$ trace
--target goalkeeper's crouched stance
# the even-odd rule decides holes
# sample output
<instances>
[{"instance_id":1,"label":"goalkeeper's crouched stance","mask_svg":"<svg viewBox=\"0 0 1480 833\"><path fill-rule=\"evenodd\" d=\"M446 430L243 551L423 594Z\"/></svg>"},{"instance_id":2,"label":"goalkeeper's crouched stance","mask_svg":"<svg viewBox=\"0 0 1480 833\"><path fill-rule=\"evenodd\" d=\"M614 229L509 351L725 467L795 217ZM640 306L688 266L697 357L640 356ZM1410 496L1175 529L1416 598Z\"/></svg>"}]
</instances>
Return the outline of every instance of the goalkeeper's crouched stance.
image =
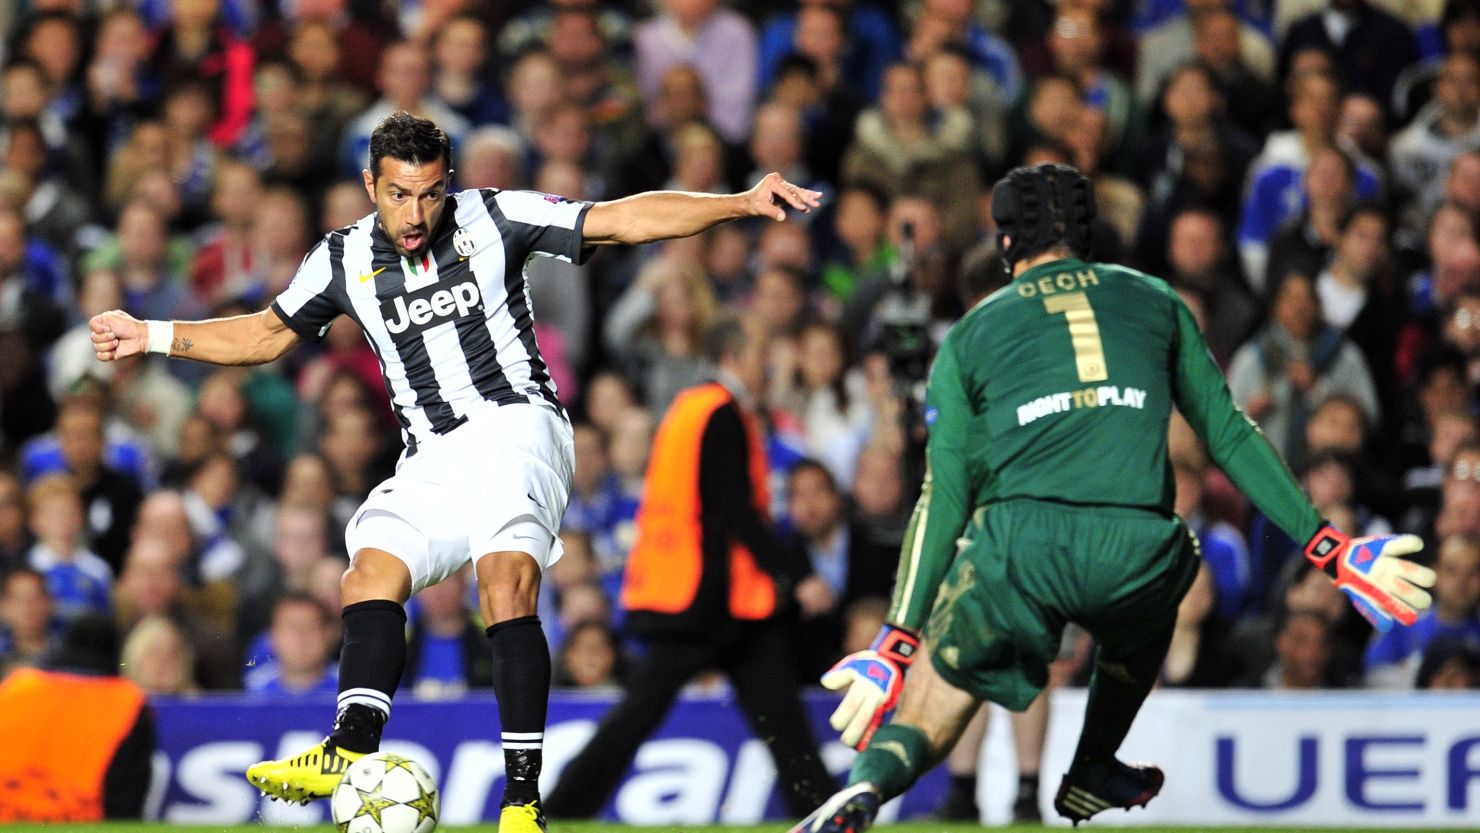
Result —
<instances>
[{"instance_id":1,"label":"goalkeeper's crouched stance","mask_svg":"<svg viewBox=\"0 0 1480 833\"><path fill-rule=\"evenodd\" d=\"M1088 250L1094 200L1090 183L1069 166L1045 165L1014 170L994 188L993 215L1014 281L969 312L948 334L932 368L927 395L927 474L904 548L889 620L871 649L847 656L822 678L827 688L848 690L831 721L845 742L861 749L845 787L794 828L793 833L856 833L870 826L881 803L903 792L948 753L983 699L1022 711L1043 688L1065 624L1077 621L1097 640L1095 662L1080 744L1053 800L1056 811L1076 824L1106 809L1143 806L1158 794L1166 776L1155 765L1122 763L1115 756L1164 661L1180 601L1200 566L1196 539L1174 512L1165 438L1172 405L1185 416L1220 467L1257 507L1295 539L1377 629L1409 624L1429 605L1434 572L1401 558L1422 546L1416 536L1349 537L1323 521L1269 443L1236 406L1185 304L1163 281L1132 270L1078 259Z\"/></svg>"}]
</instances>

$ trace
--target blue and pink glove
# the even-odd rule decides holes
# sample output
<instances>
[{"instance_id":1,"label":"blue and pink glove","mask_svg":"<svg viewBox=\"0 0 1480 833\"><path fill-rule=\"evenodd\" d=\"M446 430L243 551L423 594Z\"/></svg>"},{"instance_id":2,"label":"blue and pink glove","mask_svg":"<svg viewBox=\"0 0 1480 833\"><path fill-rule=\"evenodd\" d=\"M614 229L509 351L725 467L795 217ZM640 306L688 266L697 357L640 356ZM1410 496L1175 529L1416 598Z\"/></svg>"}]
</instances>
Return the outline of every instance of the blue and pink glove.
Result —
<instances>
[{"instance_id":1,"label":"blue and pink glove","mask_svg":"<svg viewBox=\"0 0 1480 833\"><path fill-rule=\"evenodd\" d=\"M822 685L832 690L848 689L846 695L830 718L832 729L839 731L843 742L856 749L864 748L876 729L888 719L898 702L905 674L919 648L919 638L911 631L886 623L869 649L847 655L821 677Z\"/></svg>"},{"instance_id":2,"label":"blue and pink glove","mask_svg":"<svg viewBox=\"0 0 1480 833\"><path fill-rule=\"evenodd\" d=\"M1351 537L1327 523L1307 542L1304 550L1306 557L1330 576L1337 587L1349 596L1358 611L1380 632L1387 632L1395 622L1412 626L1420 612L1430 607L1432 599L1426 589L1434 585L1436 576L1433 570L1402 558L1422 549L1422 540L1414 535Z\"/></svg>"}]
</instances>

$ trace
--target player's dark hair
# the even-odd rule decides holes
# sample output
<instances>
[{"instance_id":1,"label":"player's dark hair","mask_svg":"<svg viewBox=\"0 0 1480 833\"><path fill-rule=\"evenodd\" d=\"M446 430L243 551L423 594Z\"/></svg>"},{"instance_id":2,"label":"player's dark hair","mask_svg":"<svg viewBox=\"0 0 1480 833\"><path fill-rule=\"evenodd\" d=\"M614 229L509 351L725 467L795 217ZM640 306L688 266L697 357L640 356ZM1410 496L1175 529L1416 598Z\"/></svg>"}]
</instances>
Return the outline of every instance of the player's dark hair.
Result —
<instances>
[{"instance_id":1,"label":"player's dark hair","mask_svg":"<svg viewBox=\"0 0 1480 833\"><path fill-rule=\"evenodd\" d=\"M1076 256L1088 256L1091 245L1091 224L1096 215L1094 191L1091 182L1072 166L1060 164L1043 164L1038 166L1015 168L993 187L992 215L997 228L998 248L1010 266L1023 260L1056 248L1066 249Z\"/></svg>"},{"instance_id":2,"label":"player's dark hair","mask_svg":"<svg viewBox=\"0 0 1480 833\"><path fill-rule=\"evenodd\" d=\"M389 158L413 165L425 165L442 159L448 172L452 167L452 152L450 140L445 132L431 121L414 116L404 111L399 111L381 121L371 133L369 167L373 178L378 178L382 159Z\"/></svg>"}]
</instances>

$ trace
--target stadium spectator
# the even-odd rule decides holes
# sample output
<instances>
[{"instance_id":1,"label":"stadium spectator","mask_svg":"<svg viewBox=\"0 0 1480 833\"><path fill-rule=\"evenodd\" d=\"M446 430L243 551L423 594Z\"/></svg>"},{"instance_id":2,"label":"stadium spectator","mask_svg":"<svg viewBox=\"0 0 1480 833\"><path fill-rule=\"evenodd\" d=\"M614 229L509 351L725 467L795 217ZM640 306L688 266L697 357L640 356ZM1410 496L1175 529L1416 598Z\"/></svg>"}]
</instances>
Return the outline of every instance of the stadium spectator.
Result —
<instances>
[{"instance_id":1,"label":"stadium spectator","mask_svg":"<svg viewBox=\"0 0 1480 833\"><path fill-rule=\"evenodd\" d=\"M1305 208L1306 169L1312 165L1318 153L1334 143L1340 90L1337 82L1330 74L1306 73L1293 76L1289 82L1290 94L1289 117L1294 129L1270 134L1261 152L1251 165L1238 235L1240 255L1244 262L1245 272L1260 292L1268 292L1265 276L1269 273L1270 248L1277 231ZM1346 158L1346 194L1366 198L1375 196L1378 186L1377 174ZM1327 225L1335 225L1333 215Z\"/></svg>"},{"instance_id":2,"label":"stadium spectator","mask_svg":"<svg viewBox=\"0 0 1480 833\"><path fill-rule=\"evenodd\" d=\"M409 40L388 45L379 57L376 85L382 96L345 126L340 154L340 168L344 177L357 177L368 154L371 132L380 121L396 112L403 111L432 120L443 128L452 139L454 145L459 145L472 127L464 118L432 95L432 78L430 58L424 46Z\"/></svg>"},{"instance_id":3,"label":"stadium spectator","mask_svg":"<svg viewBox=\"0 0 1480 833\"><path fill-rule=\"evenodd\" d=\"M23 216L18 210L0 210L0 319L6 320L8 329L19 329L33 350L44 350L56 341L66 324L66 317L60 304L68 303L72 295L65 273L58 273L60 264L54 263L51 269L35 259L44 261L50 257L46 246L36 241L28 242Z\"/></svg>"},{"instance_id":4,"label":"stadium spectator","mask_svg":"<svg viewBox=\"0 0 1480 833\"><path fill-rule=\"evenodd\" d=\"M168 617L155 614L138 621L124 640L120 657L125 676L151 695L193 695L198 693L200 688L194 677L195 658L192 648L176 623Z\"/></svg>"},{"instance_id":5,"label":"stadium spectator","mask_svg":"<svg viewBox=\"0 0 1480 833\"><path fill-rule=\"evenodd\" d=\"M634 30L635 64L638 87L646 99L654 98L663 75L675 65L690 64L697 70L707 91L709 120L727 142L740 142L745 137L756 100L757 50L756 35L752 24L737 12L720 6L717 0L663 0L659 5L659 14L638 24Z\"/></svg>"},{"instance_id":6,"label":"stadium spectator","mask_svg":"<svg viewBox=\"0 0 1480 833\"><path fill-rule=\"evenodd\" d=\"M1292 272L1314 275L1327 263L1339 239L1343 221L1351 214L1355 201L1357 170L1347 154L1332 146L1316 151L1304 176L1301 190L1304 206L1297 216L1285 222L1270 240L1264 276L1254 280L1267 298L1284 276Z\"/></svg>"},{"instance_id":7,"label":"stadium spectator","mask_svg":"<svg viewBox=\"0 0 1480 833\"><path fill-rule=\"evenodd\" d=\"M53 305L66 305L73 296L68 263L52 245L28 232L25 214L19 208L0 208L0 286L10 285L5 294L17 296L9 302L13 306L19 303L22 315L39 315L43 320L37 324L55 323L46 321L48 314L54 319L56 313L26 296L35 295ZM35 338L38 343L46 343L45 338Z\"/></svg>"},{"instance_id":8,"label":"stadium spectator","mask_svg":"<svg viewBox=\"0 0 1480 833\"><path fill-rule=\"evenodd\" d=\"M1283 279L1275 293L1270 324L1234 355L1228 374L1230 388L1238 404L1263 427L1265 433L1287 459L1295 459L1302 447L1306 420L1314 408L1330 393L1344 392L1358 399L1371 422L1379 419L1378 404L1373 382L1358 349L1335 331L1322 324L1320 302L1310 278L1294 272Z\"/></svg>"},{"instance_id":9,"label":"stadium spectator","mask_svg":"<svg viewBox=\"0 0 1480 833\"><path fill-rule=\"evenodd\" d=\"M1383 102L1390 102L1395 84L1401 72L1419 59L1418 48L1412 31L1404 22L1366 0L1330 0L1327 6L1291 23L1281 42L1280 63L1283 75L1294 62L1294 56L1304 49L1313 48L1327 53L1346 70L1353 85Z\"/></svg>"},{"instance_id":10,"label":"stadium spectator","mask_svg":"<svg viewBox=\"0 0 1480 833\"><path fill-rule=\"evenodd\" d=\"M1148 105L1153 101L1163 84L1176 68L1197 57L1208 63L1206 56L1197 56L1194 51L1199 24L1206 26L1206 19L1230 8L1229 0L1188 0L1181 4L1186 10L1185 15L1171 17L1141 35L1136 68L1136 93L1141 102ZM1268 36L1255 27L1235 18L1237 36L1231 39L1236 48L1236 59L1266 85L1275 77L1275 54Z\"/></svg>"},{"instance_id":11,"label":"stadium spectator","mask_svg":"<svg viewBox=\"0 0 1480 833\"><path fill-rule=\"evenodd\" d=\"M905 502L905 488L900 458L893 450L881 447L870 447L860 453L853 482L852 494L857 506L857 518L870 540L885 547L897 548L903 541L908 511Z\"/></svg>"},{"instance_id":12,"label":"stadium spectator","mask_svg":"<svg viewBox=\"0 0 1480 833\"><path fill-rule=\"evenodd\" d=\"M261 193L261 178L256 169L244 162L226 161L217 169L211 203L212 212L217 222L205 231L206 241L197 251L190 272L191 288L201 305L209 307L224 299L243 295L248 291L255 252L250 230Z\"/></svg>"},{"instance_id":13,"label":"stadium spectator","mask_svg":"<svg viewBox=\"0 0 1480 833\"><path fill-rule=\"evenodd\" d=\"M332 646L329 641L331 615L314 596L302 592L285 594L273 607L269 635L272 661L250 669L245 676L245 687L250 693L277 695L334 694L337 690L337 668L330 662Z\"/></svg>"},{"instance_id":14,"label":"stadium spectator","mask_svg":"<svg viewBox=\"0 0 1480 833\"><path fill-rule=\"evenodd\" d=\"M1262 306L1247 285L1232 251L1228 229L1215 211L1197 208L1185 208L1172 219L1165 255L1167 280L1177 287L1187 287L1197 292L1207 306L1209 319L1203 329L1210 347L1221 363L1225 363L1252 332L1262 312Z\"/></svg>"},{"instance_id":15,"label":"stadium spectator","mask_svg":"<svg viewBox=\"0 0 1480 833\"><path fill-rule=\"evenodd\" d=\"M791 467L786 483L788 517L805 547L813 571L826 583L826 608L802 618L798 632L798 674L803 680L818 677L841 657L845 626L844 611L865 597L887 598L892 588L898 553L870 542L847 514L846 498L827 468L816 460L805 459Z\"/></svg>"},{"instance_id":16,"label":"stadium spectator","mask_svg":"<svg viewBox=\"0 0 1480 833\"><path fill-rule=\"evenodd\" d=\"M53 616L53 605L46 576L30 567L18 566L0 575L0 679L17 668L36 666L56 647L59 635L58 623Z\"/></svg>"},{"instance_id":17,"label":"stadium spectator","mask_svg":"<svg viewBox=\"0 0 1480 833\"><path fill-rule=\"evenodd\" d=\"M330 21L301 21L293 30L287 53L299 74L293 90L293 104L305 112L314 135L338 136L346 124L367 104L365 95L346 80L342 72L345 62L358 56L346 56L350 44L341 41ZM334 164L333 146L326 142L314 149L315 164L330 167Z\"/></svg>"},{"instance_id":18,"label":"stadium spectator","mask_svg":"<svg viewBox=\"0 0 1480 833\"><path fill-rule=\"evenodd\" d=\"M800 30L804 10L818 8L832 10L847 26L842 36L845 59L842 71L863 97L870 100L877 97L885 67L901 58L901 41L893 21L885 11L871 4L850 2L835 4L813 0L805 0L797 11L783 11L770 16L759 35L759 87L764 90L771 87L781 63L786 56L803 50L804 46L813 36L810 32L804 35ZM999 53L1010 59L1010 50L999 46Z\"/></svg>"},{"instance_id":19,"label":"stadium spectator","mask_svg":"<svg viewBox=\"0 0 1480 833\"><path fill-rule=\"evenodd\" d=\"M638 387L643 390L645 403L656 412L663 411L680 390L703 378L708 369L702 353L702 338L715 316L717 300L699 264L673 256L665 255L650 261L607 314L603 327L606 346L621 363L624 375L638 381Z\"/></svg>"},{"instance_id":20,"label":"stadium spectator","mask_svg":"<svg viewBox=\"0 0 1480 833\"><path fill-rule=\"evenodd\" d=\"M0 574L26 566L26 560L34 539L28 527L24 489L19 477L11 471L0 469Z\"/></svg>"},{"instance_id":21,"label":"stadium spectator","mask_svg":"<svg viewBox=\"0 0 1480 833\"><path fill-rule=\"evenodd\" d=\"M243 572L237 618L236 633L239 638L248 638L266 630L274 601L286 592L311 591L314 567L329 553L327 541L329 522L324 508L284 502L275 513L269 554L253 552Z\"/></svg>"},{"instance_id":22,"label":"stadium spectator","mask_svg":"<svg viewBox=\"0 0 1480 833\"><path fill-rule=\"evenodd\" d=\"M474 618L468 606L468 569L461 569L447 579L418 593L414 614L408 617L407 662L404 677L417 696L431 698L451 698L459 696L470 688L492 688L492 658L487 650L482 626Z\"/></svg>"},{"instance_id":23,"label":"stadium spectator","mask_svg":"<svg viewBox=\"0 0 1480 833\"><path fill-rule=\"evenodd\" d=\"M555 659L553 686L582 689L615 687L622 683L624 671L620 645L611 627L602 622L588 620L577 624L567 633Z\"/></svg>"},{"instance_id":24,"label":"stadium spectator","mask_svg":"<svg viewBox=\"0 0 1480 833\"><path fill-rule=\"evenodd\" d=\"M1444 60L1436 80L1434 100L1415 116L1408 126L1394 136L1391 151L1391 166L1394 183L1415 197L1415 208L1421 211L1433 210L1443 196L1445 188L1445 174L1461 153L1480 147L1480 58L1467 53L1453 53Z\"/></svg>"},{"instance_id":25,"label":"stadium spectator","mask_svg":"<svg viewBox=\"0 0 1480 833\"><path fill-rule=\"evenodd\" d=\"M1440 638L1431 642L1419 667L1416 683L1420 690L1472 690L1480 688L1480 649L1467 640Z\"/></svg>"},{"instance_id":26,"label":"stadium spectator","mask_svg":"<svg viewBox=\"0 0 1480 833\"><path fill-rule=\"evenodd\" d=\"M1234 176L1241 180L1245 170L1257 151L1254 139L1227 117L1225 95L1211 71L1203 64L1189 63L1176 68L1168 78L1160 96L1160 108L1168 122L1160 134L1138 151L1139 181L1153 202L1167 199L1190 161L1187 156L1202 148L1217 147L1227 158Z\"/></svg>"},{"instance_id":27,"label":"stadium spectator","mask_svg":"<svg viewBox=\"0 0 1480 833\"><path fill-rule=\"evenodd\" d=\"M1480 540L1467 536L1448 536L1440 546L1435 568L1439 578L1433 588L1434 604L1411 628L1397 629L1377 635L1367 649L1364 663L1366 684L1371 687L1398 688L1414 688L1428 646L1438 640L1451 639L1480 645Z\"/></svg>"},{"instance_id":28,"label":"stadium spectator","mask_svg":"<svg viewBox=\"0 0 1480 833\"><path fill-rule=\"evenodd\" d=\"M487 64L489 34L482 20L475 15L463 13L449 19L438 27L431 40L431 55L434 68L432 89L439 100L458 114L472 127L508 121L507 105L497 87L492 84Z\"/></svg>"},{"instance_id":29,"label":"stadium spectator","mask_svg":"<svg viewBox=\"0 0 1480 833\"><path fill-rule=\"evenodd\" d=\"M55 603L56 617L70 623L89 613L107 614L112 607L111 594L113 572L108 563L86 548L84 508L81 495L74 480L67 475L55 474L42 477L29 487L27 498L30 529L37 539L28 556L28 566L46 576L48 591Z\"/></svg>"},{"instance_id":30,"label":"stadium spectator","mask_svg":"<svg viewBox=\"0 0 1480 833\"><path fill-rule=\"evenodd\" d=\"M907 64L895 64L885 73L883 91L877 108L869 108L858 117L856 140L843 159L842 182L849 185L870 185L895 198L907 192L925 197L940 206L942 224L949 239L964 246L969 243L978 224L976 200L980 182L972 155L973 126L970 116L961 109L934 113L928 108L920 68Z\"/></svg>"},{"instance_id":31,"label":"stadium spectator","mask_svg":"<svg viewBox=\"0 0 1480 833\"><path fill-rule=\"evenodd\" d=\"M182 572L184 567L167 543L157 537L145 536L133 541L115 589L116 622L125 633L145 618L158 615L168 617L186 637L195 660L191 676L207 690L231 690L241 688L242 663L237 644L226 631L197 613L188 595Z\"/></svg>"},{"instance_id":32,"label":"stadium spectator","mask_svg":"<svg viewBox=\"0 0 1480 833\"><path fill-rule=\"evenodd\" d=\"M69 475L80 490L86 515L86 533L93 550L107 562L115 574L120 569L136 514L143 497L138 479L115 468L115 460L123 455L126 449L110 449L106 438L105 412L98 402L77 396L65 402L59 412L56 424L54 452L43 444L33 445L27 459L32 476L61 471Z\"/></svg>"},{"instance_id":33,"label":"stadium spectator","mask_svg":"<svg viewBox=\"0 0 1480 833\"><path fill-rule=\"evenodd\" d=\"M795 368L777 391L774 404L794 415L800 421L805 434L809 454L819 459L838 482L852 482L858 456L871 435L876 415L867 396L862 374L848 369L846 335L834 325L816 321L803 327L797 336Z\"/></svg>"},{"instance_id":34,"label":"stadium spectator","mask_svg":"<svg viewBox=\"0 0 1480 833\"><path fill-rule=\"evenodd\" d=\"M254 57L252 48L220 23L220 0L178 0L172 4L171 23L158 33L151 59L152 67L167 87L179 80L198 79L209 84L211 110L214 115L210 129L210 139L220 147L229 147L236 141L249 119L252 105L251 76Z\"/></svg>"},{"instance_id":35,"label":"stadium spectator","mask_svg":"<svg viewBox=\"0 0 1480 833\"><path fill-rule=\"evenodd\" d=\"M1294 610L1289 613L1275 637L1276 660L1257 678L1257 686L1270 690L1304 690L1336 687L1338 681L1331 676L1331 624L1323 615L1309 610Z\"/></svg>"}]
</instances>

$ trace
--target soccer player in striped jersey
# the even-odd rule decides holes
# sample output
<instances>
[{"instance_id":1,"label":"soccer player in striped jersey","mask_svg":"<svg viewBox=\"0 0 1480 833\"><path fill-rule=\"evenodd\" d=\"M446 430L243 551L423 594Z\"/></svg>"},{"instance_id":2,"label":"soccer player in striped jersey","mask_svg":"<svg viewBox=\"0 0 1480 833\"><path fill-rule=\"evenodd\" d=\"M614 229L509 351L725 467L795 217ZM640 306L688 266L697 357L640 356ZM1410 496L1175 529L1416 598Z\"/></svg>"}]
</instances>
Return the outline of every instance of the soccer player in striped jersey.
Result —
<instances>
[{"instance_id":1,"label":"soccer player in striped jersey","mask_svg":"<svg viewBox=\"0 0 1480 833\"><path fill-rule=\"evenodd\" d=\"M117 310L90 320L97 357L105 362L149 352L223 365L251 365L275 361L303 340L319 341L339 314L354 318L377 353L406 448L392 478L374 488L345 530L352 561L342 580L344 630L336 721L328 738L297 756L254 764L245 774L254 785L277 798L304 802L329 795L349 763L377 749L405 663L405 603L413 592L444 579L470 560L477 576L481 611L491 641L507 777L500 823L503 833L536 833L546 827L537 789L550 677L549 652L535 605L543 570L561 556L558 528L569 497L573 464L572 432L535 338L525 268L536 255L581 262L599 245L644 243L693 235L725 221L755 216L784 220L786 207L810 212L822 196L769 174L747 192L727 195L655 191L593 204L537 193L489 189L449 193L453 155L447 135L430 121L399 112L383 120L373 133L364 185L377 210L353 225L331 232L308 254L290 286L261 313L206 321L141 321Z\"/></svg>"}]
</instances>

